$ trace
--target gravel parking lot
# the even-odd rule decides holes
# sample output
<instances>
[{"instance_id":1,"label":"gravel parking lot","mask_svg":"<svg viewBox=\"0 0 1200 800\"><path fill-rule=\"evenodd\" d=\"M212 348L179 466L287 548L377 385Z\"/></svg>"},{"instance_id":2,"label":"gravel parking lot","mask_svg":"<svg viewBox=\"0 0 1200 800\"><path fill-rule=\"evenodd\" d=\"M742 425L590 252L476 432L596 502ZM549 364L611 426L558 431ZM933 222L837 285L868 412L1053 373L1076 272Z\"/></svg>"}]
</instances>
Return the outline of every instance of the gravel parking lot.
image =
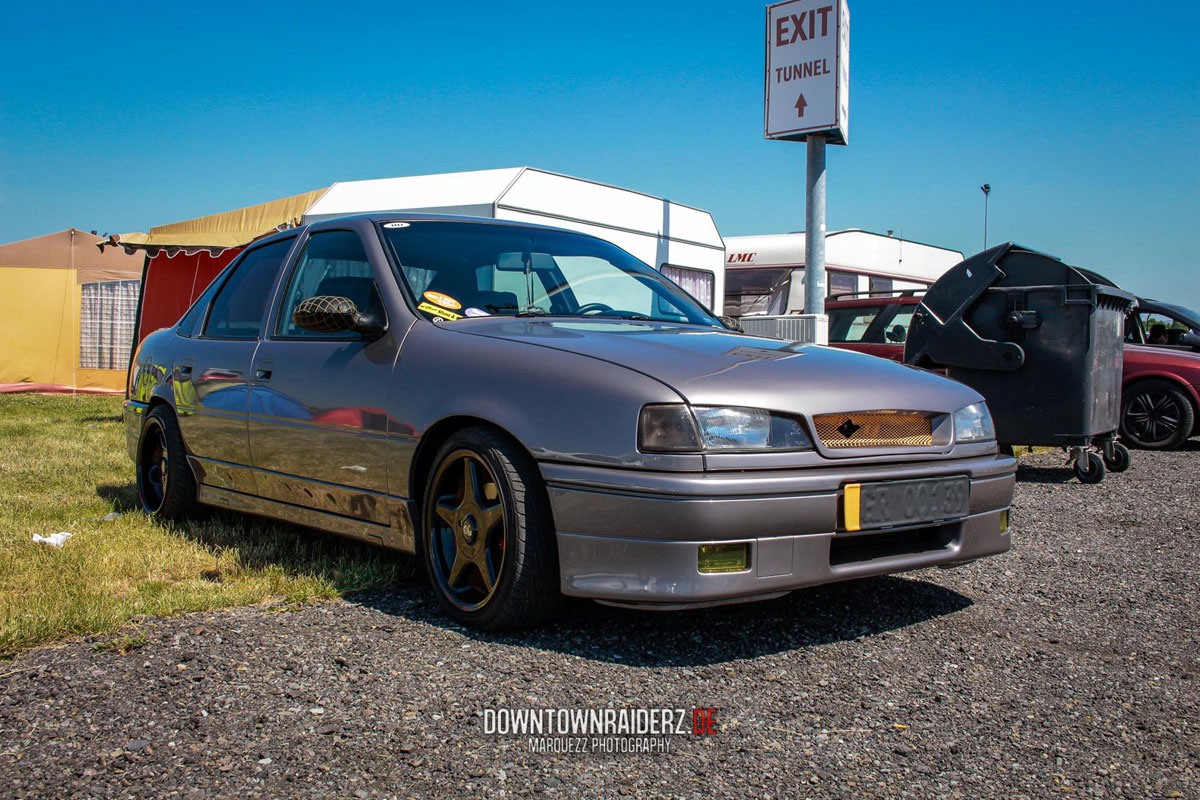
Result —
<instances>
[{"instance_id":1,"label":"gravel parking lot","mask_svg":"<svg viewBox=\"0 0 1200 800\"><path fill-rule=\"evenodd\" d=\"M150 621L130 630L129 653L93 649L109 636L31 651L0 667L0 795L15 797L356 797L566 795L806 797L1196 797L1200 796L1200 662L1196 576L1200 517L1200 446L1173 454L1135 454L1132 470L1095 486L1079 486L1056 453L1024 459L1014 512L1015 550L953 571L934 570L818 588L760 604L672 614L625 611L580 603L567 622L517 637L484 636L446 623L418 581L386 593L303 607L255 608ZM531 753L527 738L484 733L485 708L715 707L720 729L716 736L672 736L668 754Z\"/></svg>"}]
</instances>

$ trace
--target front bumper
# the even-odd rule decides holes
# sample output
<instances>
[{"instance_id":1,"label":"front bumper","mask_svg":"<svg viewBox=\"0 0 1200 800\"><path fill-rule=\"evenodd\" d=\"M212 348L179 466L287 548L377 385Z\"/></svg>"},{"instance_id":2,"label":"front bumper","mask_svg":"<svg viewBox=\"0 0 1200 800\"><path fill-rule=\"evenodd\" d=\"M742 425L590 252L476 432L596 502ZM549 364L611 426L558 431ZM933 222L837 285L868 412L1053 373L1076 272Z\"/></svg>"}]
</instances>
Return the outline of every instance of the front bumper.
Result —
<instances>
[{"instance_id":1,"label":"front bumper","mask_svg":"<svg viewBox=\"0 0 1200 800\"><path fill-rule=\"evenodd\" d=\"M1009 550L1010 538L1004 522L1013 494L1016 461L1008 456L991 456L901 465L840 466L815 469L693 473L658 473L542 463L556 524L562 590L565 594L618 602L670 607L769 596L805 586L968 561ZM951 523L849 533L838 530L842 487L848 483L944 476L967 475L972 483L969 516ZM744 572L709 574L698 572L697 547L714 542L746 542L750 549L750 568Z\"/></svg>"}]
</instances>

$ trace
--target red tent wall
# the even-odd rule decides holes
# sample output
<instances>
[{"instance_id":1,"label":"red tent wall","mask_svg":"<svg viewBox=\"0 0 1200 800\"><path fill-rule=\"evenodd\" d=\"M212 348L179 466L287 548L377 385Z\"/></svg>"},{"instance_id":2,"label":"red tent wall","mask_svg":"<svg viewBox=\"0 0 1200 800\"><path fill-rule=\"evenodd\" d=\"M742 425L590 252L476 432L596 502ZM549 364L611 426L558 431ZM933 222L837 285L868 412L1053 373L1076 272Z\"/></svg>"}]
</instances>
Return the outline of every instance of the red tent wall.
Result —
<instances>
[{"instance_id":1,"label":"red tent wall","mask_svg":"<svg viewBox=\"0 0 1200 800\"><path fill-rule=\"evenodd\" d=\"M155 330L173 325L227 264L240 253L243 248L231 248L213 255L204 250L194 254L178 253L172 257L161 251L148 260L143 278L139 312L138 343Z\"/></svg>"}]
</instances>

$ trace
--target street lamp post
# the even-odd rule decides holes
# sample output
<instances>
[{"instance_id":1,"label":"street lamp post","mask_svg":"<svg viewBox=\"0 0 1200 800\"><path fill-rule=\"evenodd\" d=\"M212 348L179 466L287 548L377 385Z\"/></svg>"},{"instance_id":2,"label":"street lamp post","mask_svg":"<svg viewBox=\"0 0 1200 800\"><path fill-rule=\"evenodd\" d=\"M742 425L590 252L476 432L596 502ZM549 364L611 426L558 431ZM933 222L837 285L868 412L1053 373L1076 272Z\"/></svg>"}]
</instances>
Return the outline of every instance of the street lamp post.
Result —
<instances>
[{"instance_id":1,"label":"street lamp post","mask_svg":"<svg viewBox=\"0 0 1200 800\"><path fill-rule=\"evenodd\" d=\"M987 248L988 207L988 199L991 189L990 184L985 183L980 188L984 195L985 200L984 219L983 242L983 249Z\"/></svg>"}]
</instances>

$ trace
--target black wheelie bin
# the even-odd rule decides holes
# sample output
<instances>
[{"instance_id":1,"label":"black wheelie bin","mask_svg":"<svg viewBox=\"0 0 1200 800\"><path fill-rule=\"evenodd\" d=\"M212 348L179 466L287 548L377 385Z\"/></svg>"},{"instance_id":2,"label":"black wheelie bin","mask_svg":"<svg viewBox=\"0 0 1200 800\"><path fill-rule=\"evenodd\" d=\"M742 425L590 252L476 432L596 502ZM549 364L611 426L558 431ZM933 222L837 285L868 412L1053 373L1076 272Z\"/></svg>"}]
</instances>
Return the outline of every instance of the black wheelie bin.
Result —
<instances>
[{"instance_id":1,"label":"black wheelie bin","mask_svg":"<svg viewBox=\"0 0 1200 800\"><path fill-rule=\"evenodd\" d=\"M980 391L992 412L1000 445L1059 445L1071 453L1077 478L1086 484L1102 481L1107 467L1117 472L1129 467L1129 451L1116 440L1120 409L1124 320L1137 301L1133 295L1109 286L1099 285L1059 259L1008 242L973 255L947 272L927 291L912 320L905 348L905 362L916 366L945 370L950 377Z\"/></svg>"}]
</instances>

